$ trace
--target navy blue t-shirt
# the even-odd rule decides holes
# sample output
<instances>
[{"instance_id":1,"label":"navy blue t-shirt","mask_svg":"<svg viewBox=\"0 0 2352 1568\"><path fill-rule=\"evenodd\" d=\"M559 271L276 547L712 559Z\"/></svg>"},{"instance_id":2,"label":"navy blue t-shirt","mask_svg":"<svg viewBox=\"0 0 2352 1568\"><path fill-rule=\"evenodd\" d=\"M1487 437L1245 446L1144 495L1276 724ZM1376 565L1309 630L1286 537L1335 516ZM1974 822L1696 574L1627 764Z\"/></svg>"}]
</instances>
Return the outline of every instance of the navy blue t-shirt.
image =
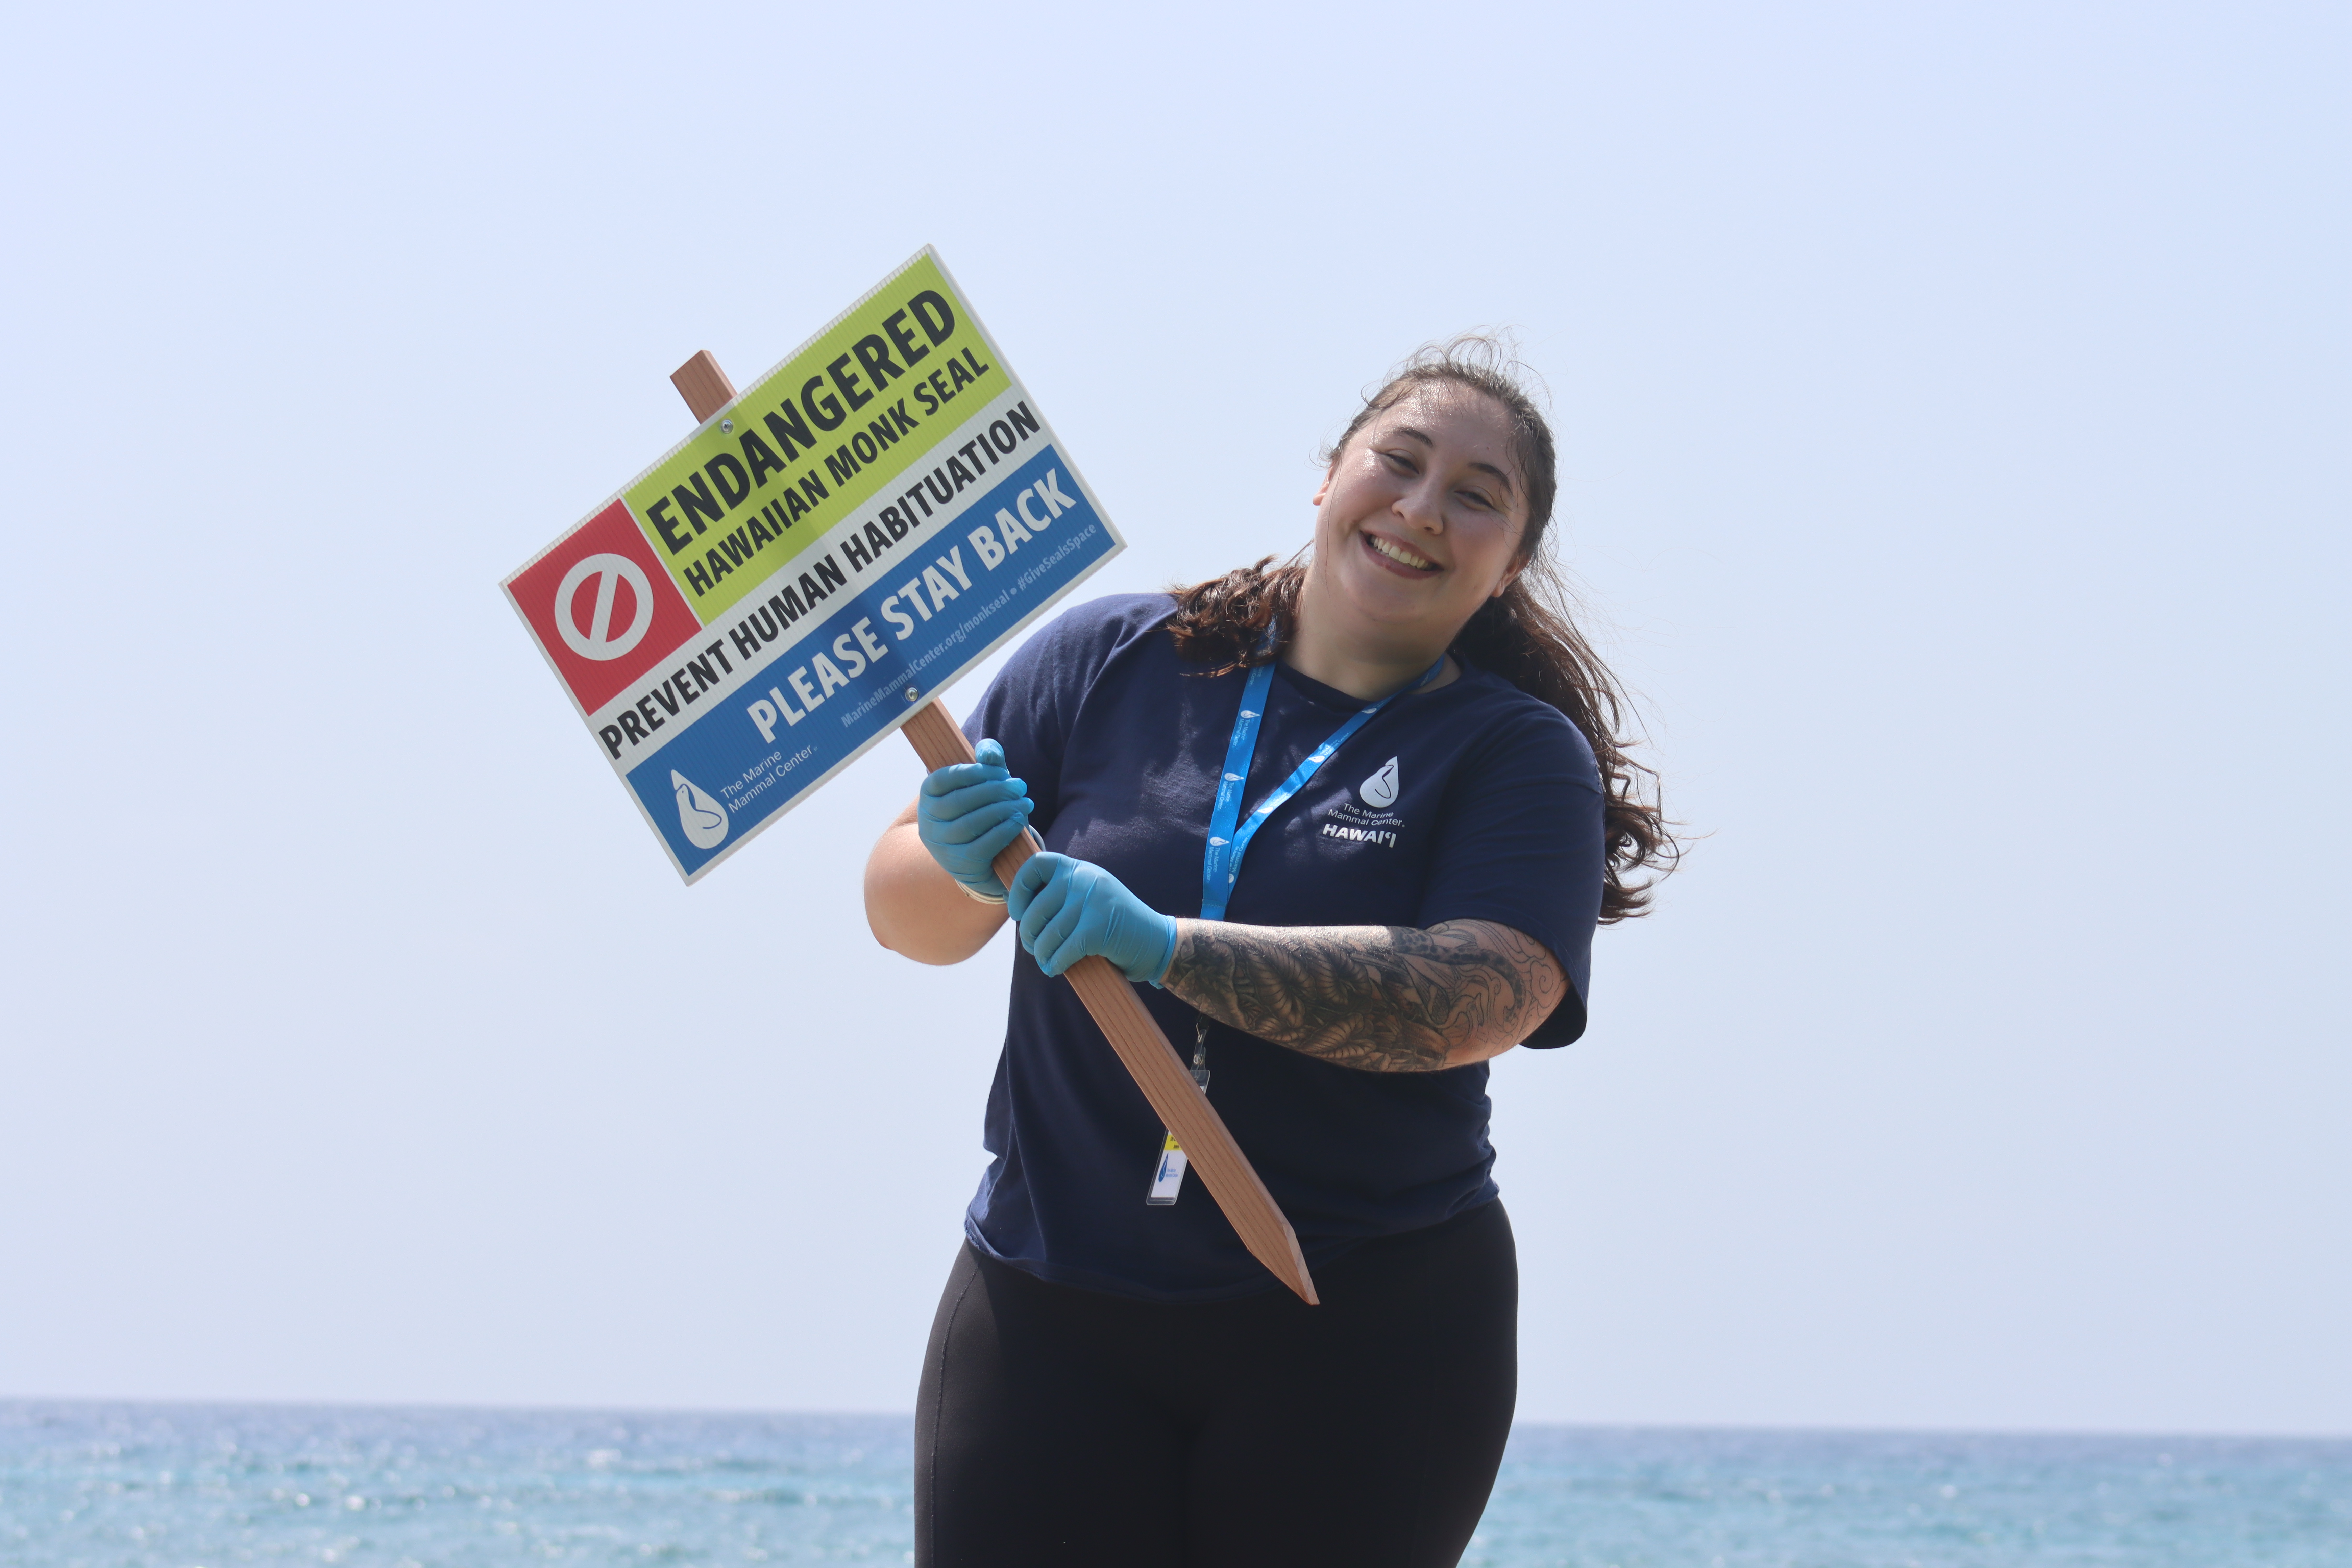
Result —
<instances>
[{"instance_id":1,"label":"navy blue t-shirt","mask_svg":"<svg viewBox=\"0 0 2352 1568\"><path fill-rule=\"evenodd\" d=\"M1468 665L1455 682L1394 699L1259 828L1249 847L1224 918L1245 924L1426 926L1464 918L1505 923L1548 946L1574 989L1527 1044L1564 1046L1582 1033L1589 960L1602 881L1602 800L1589 743L1557 710ZM1037 804L1033 821L1048 848L1104 866L1153 909L1183 918L1199 915L1207 819L1246 676L1180 660L1165 626L1173 600L1142 594L1097 599L1065 613L1017 652L965 725L972 738L994 737ZM967 1235L987 1253L1046 1279L1147 1299L1189 1302L1248 1295L1276 1283L1245 1249L1194 1173L1173 1205L1146 1205L1163 1128L1072 989L1015 949L1006 1038L987 1109L984 1144L994 1158L967 1214ZM1495 1197L1484 1063L1435 1072L1377 1072L1336 1066L1213 1023L1208 1040L1211 1098L1294 1227L1311 1268L1365 1237L1426 1227ZM1277 665L1241 811L1245 816L1357 710L1361 701ZM1189 1059L1198 1015L1172 994L1145 985L1139 990L1168 1037Z\"/></svg>"}]
</instances>

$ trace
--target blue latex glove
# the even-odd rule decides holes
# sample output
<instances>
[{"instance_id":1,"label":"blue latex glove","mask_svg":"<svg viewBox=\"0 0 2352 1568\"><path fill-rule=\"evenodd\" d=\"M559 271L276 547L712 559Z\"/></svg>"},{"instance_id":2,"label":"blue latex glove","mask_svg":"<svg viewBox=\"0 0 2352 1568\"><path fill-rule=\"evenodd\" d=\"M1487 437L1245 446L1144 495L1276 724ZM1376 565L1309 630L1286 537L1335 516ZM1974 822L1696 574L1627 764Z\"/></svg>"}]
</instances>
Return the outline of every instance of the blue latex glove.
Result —
<instances>
[{"instance_id":1,"label":"blue latex glove","mask_svg":"<svg viewBox=\"0 0 2352 1568\"><path fill-rule=\"evenodd\" d=\"M939 864L961 885L994 900L1005 898L1005 889L991 867L993 858L1022 835L1034 807L1024 781L1010 776L1000 743L985 739L976 747L977 762L938 769L926 776L917 796L919 839Z\"/></svg>"},{"instance_id":2,"label":"blue latex glove","mask_svg":"<svg viewBox=\"0 0 2352 1568\"><path fill-rule=\"evenodd\" d=\"M1149 908L1111 874L1096 865L1059 854L1041 851L1021 867L1009 891L1008 911L1018 923L1019 941L1048 975L1059 975L1082 957L1100 954L1132 981L1159 984L1175 956L1177 921Z\"/></svg>"}]
</instances>

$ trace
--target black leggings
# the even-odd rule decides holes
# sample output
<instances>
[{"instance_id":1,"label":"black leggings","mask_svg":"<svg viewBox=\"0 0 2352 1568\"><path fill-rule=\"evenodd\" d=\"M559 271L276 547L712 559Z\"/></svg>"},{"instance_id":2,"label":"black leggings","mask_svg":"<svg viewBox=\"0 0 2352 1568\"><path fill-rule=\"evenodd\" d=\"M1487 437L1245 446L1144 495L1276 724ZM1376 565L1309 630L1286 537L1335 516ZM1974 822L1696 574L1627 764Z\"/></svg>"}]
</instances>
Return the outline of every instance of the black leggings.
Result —
<instances>
[{"instance_id":1,"label":"black leggings","mask_svg":"<svg viewBox=\"0 0 2352 1568\"><path fill-rule=\"evenodd\" d=\"M918 1568L1232 1568L1328 1563L1354 1568L1432 1568L1454 1564L1481 1517L1507 1437L1516 1394L1517 1256L1507 1218L1496 1201L1426 1229L1363 1243L1315 1271L1321 1307L1308 1308L1284 1289L1198 1306L1160 1304L1045 1282L964 1246L938 1308L919 1394L915 1485Z\"/></svg>"}]
</instances>

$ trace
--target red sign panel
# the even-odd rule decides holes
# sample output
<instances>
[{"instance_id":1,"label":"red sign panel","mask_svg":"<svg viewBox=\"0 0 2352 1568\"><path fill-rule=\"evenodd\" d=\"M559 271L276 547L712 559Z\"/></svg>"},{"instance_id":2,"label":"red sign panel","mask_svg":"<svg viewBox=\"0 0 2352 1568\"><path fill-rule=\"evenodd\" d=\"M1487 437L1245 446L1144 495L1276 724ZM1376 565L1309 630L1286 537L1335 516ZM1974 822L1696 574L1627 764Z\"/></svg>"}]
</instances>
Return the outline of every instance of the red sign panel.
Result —
<instances>
[{"instance_id":1,"label":"red sign panel","mask_svg":"<svg viewBox=\"0 0 2352 1568\"><path fill-rule=\"evenodd\" d=\"M592 714L698 633L702 626L661 564L623 501L617 500L509 583L508 591L583 709Z\"/></svg>"}]
</instances>

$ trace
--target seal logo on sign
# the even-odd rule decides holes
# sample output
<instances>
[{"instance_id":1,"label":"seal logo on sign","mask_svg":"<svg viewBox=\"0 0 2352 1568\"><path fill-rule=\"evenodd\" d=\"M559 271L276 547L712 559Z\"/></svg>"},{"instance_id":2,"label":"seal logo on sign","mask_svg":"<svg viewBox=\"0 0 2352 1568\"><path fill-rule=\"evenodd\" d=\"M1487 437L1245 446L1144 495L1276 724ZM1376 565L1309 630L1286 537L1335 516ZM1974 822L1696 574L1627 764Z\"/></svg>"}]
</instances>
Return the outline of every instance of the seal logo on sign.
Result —
<instances>
[{"instance_id":1,"label":"seal logo on sign","mask_svg":"<svg viewBox=\"0 0 2352 1568\"><path fill-rule=\"evenodd\" d=\"M1360 784L1359 794L1366 804L1376 808L1385 808L1394 804L1399 793L1399 771L1398 759L1392 756L1378 771Z\"/></svg>"},{"instance_id":2,"label":"seal logo on sign","mask_svg":"<svg viewBox=\"0 0 2352 1568\"><path fill-rule=\"evenodd\" d=\"M568 648L582 658L601 662L620 658L636 647L653 624L656 610L651 584L643 567L624 554L602 552L583 557L564 574L556 592L553 607L556 628ZM626 582L633 593L633 615L627 630L614 637L611 626L621 583ZM583 632L576 617L575 596L592 576L596 582L596 594L588 626Z\"/></svg>"},{"instance_id":3,"label":"seal logo on sign","mask_svg":"<svg viewBox=\"0 0 2352 1568\"><path fill-rule=\"evenodd\" d=\"M676 795L682 830L692 846L706 850L714 848L725 839L729 829L729 816L721 804L674 769L670 778Z\"/></svg>"}]
</instances>

